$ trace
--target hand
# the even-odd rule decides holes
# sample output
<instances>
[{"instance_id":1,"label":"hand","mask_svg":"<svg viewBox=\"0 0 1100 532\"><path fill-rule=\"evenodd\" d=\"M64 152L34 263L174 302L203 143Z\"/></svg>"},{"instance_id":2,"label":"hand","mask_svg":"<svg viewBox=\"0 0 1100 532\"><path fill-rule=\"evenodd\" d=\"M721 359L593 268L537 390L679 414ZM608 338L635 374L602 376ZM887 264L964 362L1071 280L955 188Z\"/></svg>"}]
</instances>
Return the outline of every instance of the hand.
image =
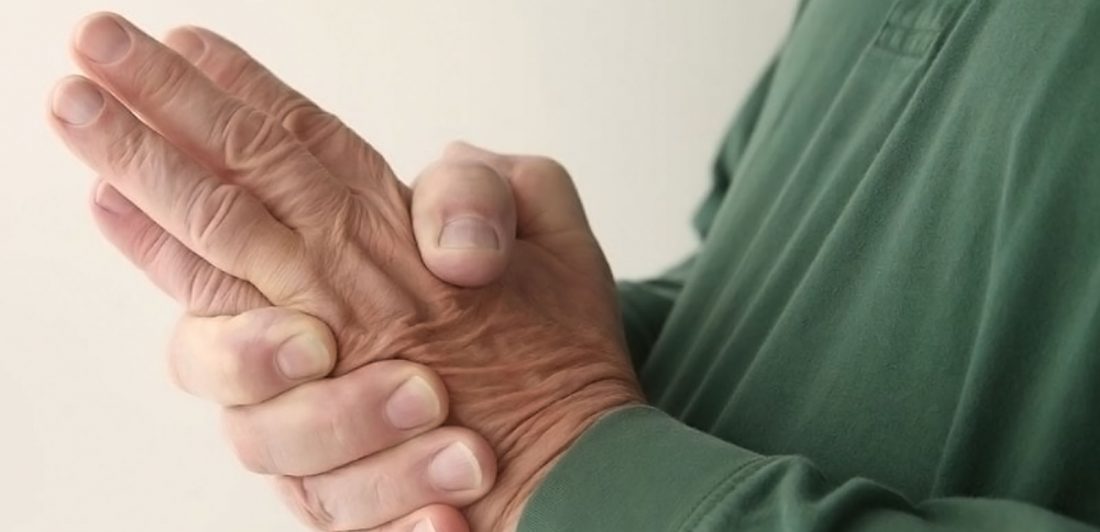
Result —
<instances>
[{"instance_id":1,"label":"hand","mask_svg":"<svg viewBox=\"0 0 1100 532\"><path fill-rule=\"evenodd\" d=\"M447 414L447 395L437 376L422 366L400 360L371 364L344 376L313 382L329 373L335 361L335 343L326 325L314 317L278 308L264 307L232 316L204 317L190 313L181 320L170 354L174 380L183 390L226 406L223 423L240 459L251 471L295 477L281 480L289 505L311 525L325 530L340 525L366 528L388 523L384 530L408 530L425 521L437 532L460 532L467 529L464 517L451 506L462 507L486 493L495 480L495 458L485 440L463 427L437 428ZM180 28L170 33L165 42L222 89L282 123L334 174L367 177L379 160L377 153L337 120L287 86L230 41L201 28ZM92 211L104 234L157 282L193 310L204 315L233 312L250 304L194 287L196 277L209 287L230 281L180 244L111 187L96 185ZM413 193L448 199L429 209L431 216L480 217L499 232L502 241L486 243L478 234L451 234L447 248L425 248L424 263L442 280L458 285L473 286L490 282L502 272L514 237L515 209L510 195L498 204L488 204L484 198L470 197L468 189L429 191L422 185ZM466 456L438 453L452 444L464 445L476 460L472 467L463 461L449 465L442 459ZM348 492L362 494L354 499L342 495ZM451 189L460 183L438 183ZM360 185L352 176L349 186Z\"/></svg>"},{"instance_id":2,"label":"hand","mask_svg":"<svg viewBox=\"0 0 1100 532\"><path fill-rule=\"evenodd\" d=\"M269 117L225 95L190 66L123 21L102 16L87 22L77 40L80 66L123 103L89 81L74 78L62 83L54 97L55 127L72 149L186 249L232 278L209 293L247 294L251 287L267 301L316 316L337 333L339 375L375 361L396 358L417 362L436 370L450 391L452 419L483 434L500 456L501 473L496 489L470 509L471 525L480 530L511 526L541 473L583 429L608 410L640 400L625 354L610 276L565 172L545 159L497 156L464 147L454 149L435 178L465 179L504 193L510 181L517 201L518 236L512 262L500 282L481 290L462 289L439 281L421 264L416 244L432 246L441 222L411 226L407 193L385 165L367 177L371 194L359 192L324 168L310 152ZM156 132L178 141L174 146ZM127 106L150 124L139 121Z\"/></svg>"},{"instance_id":3,"label":"hand","mask_svg":"<svg viewBox=\"0 0 1100 532\"><path fill-rule=\"evenodd\" d=\"M447 392L435 373L420 365L400 360L380 361L335 378L306 382L286 376L278 361L282 354L307 354L335 359L334 343L328 327L315 318L280 307L265 307L230 317L186 317L180 321L172 345L170 362L179 385L186 391L228 406L223 413L223 425L240 459L251 471L288 476L275 479L289 507L312 527L328 530L363 528L380 531L433 530L437 532L465 532L469 528L458 510L484 495L495 481L495 457L486 441L467 428L438 426L447 418ZM261 399L281 388L289 390L272 398Z\"/></svg>"}]
</instances>

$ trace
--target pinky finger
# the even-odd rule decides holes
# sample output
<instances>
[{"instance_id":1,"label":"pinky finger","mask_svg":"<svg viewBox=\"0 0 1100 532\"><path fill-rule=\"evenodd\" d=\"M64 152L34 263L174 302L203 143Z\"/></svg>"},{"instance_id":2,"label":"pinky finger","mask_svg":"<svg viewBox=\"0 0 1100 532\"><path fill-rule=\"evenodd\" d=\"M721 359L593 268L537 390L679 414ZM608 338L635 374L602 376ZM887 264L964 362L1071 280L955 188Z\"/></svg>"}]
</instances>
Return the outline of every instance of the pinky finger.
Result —
<instances>
[{"instance_id":1,"label":"pinky finger","mask_svg":"<svg viewBox=\"0 0 1100 532\"><path fill-rule=\"evenodd\" d=\"M383 526L359 532L469 532L469 527L463 514L453 507L440 504L427 506Z\"/></svg>"},{"instance_id":2,"label":"pinky finger","mask_svg":"<svg viewBox=\"0 0 1100 532\"><path fill-rule=\"evenodd\" d=\"M185 306L193 314L207 316L241 313L246 310L270 304L264 296L251 284L218 269L194 253L162 228L109 184L100 178L93 187L92 208L93 216L105 237L132 262L146 273L155 285Z\"/></svg>"}]
</instances>

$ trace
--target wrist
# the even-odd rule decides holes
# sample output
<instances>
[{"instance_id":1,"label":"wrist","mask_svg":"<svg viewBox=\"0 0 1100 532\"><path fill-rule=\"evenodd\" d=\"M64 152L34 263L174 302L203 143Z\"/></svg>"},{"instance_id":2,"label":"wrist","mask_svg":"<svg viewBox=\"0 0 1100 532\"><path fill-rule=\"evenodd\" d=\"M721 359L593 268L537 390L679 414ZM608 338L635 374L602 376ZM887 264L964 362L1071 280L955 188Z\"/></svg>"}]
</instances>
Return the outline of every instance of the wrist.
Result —
<instances>
[{"instance_id":1,"label":"wrist","mask_svg":"<svg viewBox=\"0 0 1100 532\"><path fill-rule=\"evenodd\" d=\"M511 444L498 450L499 469L497 482L492 491L481 501L469 509L470 522L479 524L474 529L512 532L517 527L527 502L537 489L546 475L579 437L600 418L621 408L644 403L641 393L633 381L607 379L592 383L570 395L568 399L559 402L526 420L518 426Z\"/></svg>"}]
</instances>

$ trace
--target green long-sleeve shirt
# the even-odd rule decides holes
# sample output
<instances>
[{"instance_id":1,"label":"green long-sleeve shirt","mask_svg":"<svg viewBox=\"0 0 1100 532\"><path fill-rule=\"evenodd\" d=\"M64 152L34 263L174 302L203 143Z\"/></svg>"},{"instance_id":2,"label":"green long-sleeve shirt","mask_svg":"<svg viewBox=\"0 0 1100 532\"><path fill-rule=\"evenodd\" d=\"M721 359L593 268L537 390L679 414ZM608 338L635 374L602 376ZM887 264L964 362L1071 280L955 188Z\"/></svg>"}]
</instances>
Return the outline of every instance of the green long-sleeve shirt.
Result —
<instances>
[{"instance_id":1,"label":"green long-sleeve shirt","mask_svg":"<svg viewBox=\"0 0 1100 532\"><path fill-rule=\"evenodd\" d=\"M606 416L573 445L531 499L521 524L522 531L1041 531L1100 530L1100 0L811 0L805 3L784 48L738 116L716 161L714 189L695 218L704 240L695 256L659 280L621 285L624 319L635 365L652 408L632 408Z\"/></svg>"}]
</instances>

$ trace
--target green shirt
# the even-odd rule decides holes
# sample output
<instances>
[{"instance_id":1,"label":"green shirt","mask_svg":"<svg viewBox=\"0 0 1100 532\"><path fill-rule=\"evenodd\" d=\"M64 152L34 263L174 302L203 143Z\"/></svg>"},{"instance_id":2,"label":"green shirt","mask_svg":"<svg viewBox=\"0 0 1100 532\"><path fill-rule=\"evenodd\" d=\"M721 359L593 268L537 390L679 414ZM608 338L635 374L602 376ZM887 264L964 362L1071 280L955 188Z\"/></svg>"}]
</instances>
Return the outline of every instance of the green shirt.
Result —
<instances>
[{"instance_id":1,"label":"green shirt","mask_svg":"<svg viewBox=\"0 0 1100 532\"><path fill-rule=\"evenodd\" d=\"M737 117L716 163L714 189L695 218L704 240L696 254L661 279L620 285L624 319L638 375L653 408L633 408L605 416L570 449L532 498L520 526L523 531L931 531L1096 531L1100 525L1100 0L811 0L805 3L784 48Z\"/></svg>"}]
</instances>

